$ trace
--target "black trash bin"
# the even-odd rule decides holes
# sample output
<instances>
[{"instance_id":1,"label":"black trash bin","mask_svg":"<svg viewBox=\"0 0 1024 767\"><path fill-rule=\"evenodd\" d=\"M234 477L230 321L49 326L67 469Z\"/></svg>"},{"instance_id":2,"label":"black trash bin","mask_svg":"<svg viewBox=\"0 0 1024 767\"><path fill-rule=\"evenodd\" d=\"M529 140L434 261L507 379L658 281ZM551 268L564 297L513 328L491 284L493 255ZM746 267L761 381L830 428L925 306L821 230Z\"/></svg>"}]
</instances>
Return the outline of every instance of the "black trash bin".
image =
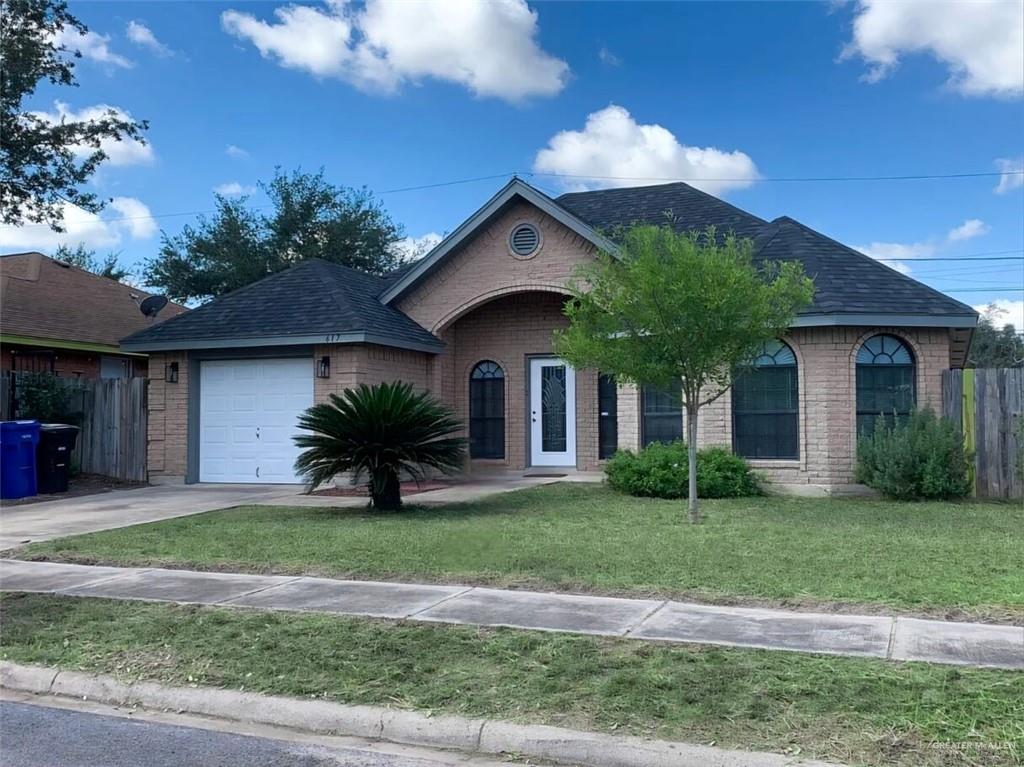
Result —
<instances>
[{"instance_id":1,"label":"black trash bin","mask_svg":"<svg viewBox=\"0 0 1024 767\"><path fill-rule=\"evenodd\" d=\"M79 430L77 426L62 424L40 424L40 437L37 449L36 462L38 493L43 494L62 493L68 490L70 470L70 457L75 445Z\"/></svg>"}]
</instances>

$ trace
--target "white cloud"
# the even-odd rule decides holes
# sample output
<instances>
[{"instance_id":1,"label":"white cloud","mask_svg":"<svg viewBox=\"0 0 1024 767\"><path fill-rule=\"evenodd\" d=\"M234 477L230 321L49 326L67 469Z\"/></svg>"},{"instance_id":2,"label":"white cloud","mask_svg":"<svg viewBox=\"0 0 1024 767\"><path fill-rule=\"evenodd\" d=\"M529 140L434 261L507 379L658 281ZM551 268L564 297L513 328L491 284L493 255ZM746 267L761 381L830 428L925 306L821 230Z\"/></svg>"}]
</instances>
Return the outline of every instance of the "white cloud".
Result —
<instances>
[{"instance_id":1,"label":"white cloud","mask_svg":"<svg viewBox=\"0 0 1024 767\"><path fill-rule=\"evenodd\" d=\"M1024 156L1016 158L1001 158L994 161L995 165L1001 174L999 182L993 191L997 194L1004 194L1010 191L1024 186Z\"/></svg>"},{"instance_id":2,"label":"white cloud","mask_svg":"<svg viewBox=\"0 0 1024 767\"><path fill-rule=\"evenodd\" d=\"M854 246L855 249L875 259L883 260L885 264L905 274L910 274L911 268L907 261L934 256L941 248L982 236L989 232L989 226L979 219L966 219L962 224L949 230L944 238L931 238L927 240L912 243L880 242Z\"/></svg>"},{"instance_id":3,"label":"white cloud","mask_svg":"<svg viewBox=\"0 0 1024 767\"><path fill-rule=\"evenodd\" d=\"M236 181L231 181L213 187L213 191L217 194L224 196L231 196L250 195L256 192L256 186L244 185Z\"/></svg>"},{"instance_id":4,"label":"white cloud","mask_svg":"<svg viewBox=\"0 0 1024 767\"><path fill-rule=\"evenodd\" d=\"M147 206L136 198L116 197L108 205L109 210L97 215L67 203L63 204L65 232L57 232L44 224L0 225L0 248L10 249L51 251L63 244L73 247L80 243L92 249L117 247L126 238L134 240L148 239L157 233L157 226Z\"/></svg>"},{"instance_id":5,"label":"white cloud","mask_svg":"<svg viewBox=\"0 0 1024 767\"><path fill-rule=\"evenodd\" d=\"M443 236L435 232L431 232L418 237L407 237L395 243L394 247L401 261L410 261L418 258L426 254L442 241Z\"/></svg>"},{"instance_id":6,"label":"white cloud","mask_svg":"<svg viewBox=\"0 0 1024 767\"><path fill-rule=\"evenodd\" d=\"M606 46L602 46L598 53L599 60L606 65L616 67L622 64L621 58L616 55Z\"/></svg>"},{"instance_id":7,"label":"white cloud","mask_svg":"<svg viewBox=\"0 0 1024 767\"><path fill-rule=\"evenodd\" d=\"M578 189L656 184L678 179L713 194L750 186L759 176L753 160L741 151L725 151L712 147L703 148L681 144L672 132L657 124L639 125L625 108L613 105L588 115L584 129L562 131L551 138L547 147L537 153L533 165L534 172L579 176L584 178L564 180L563 187Z\"/></svg>"},{"instance_id":8,"label":"white cloud","mask_svg":"<svg viewBox=\"0 0 1024 767\"><path fill-rule=\"evenodd\" d=\"M947 242L960 242L968 240L987 234L989 231L989 226L979 219L967 219L961 225L950 230L947 235Z\"/></svg>"},{"instance_id":9,"label":"white cloud","mask_svg":"<svg viewBox=\"0 0 1024 767\"><path fill-rule=\"evenodd\" d=\"M95 61L112 67L129 68L134 66L133 62L125 57L111 51L109 47L110 37L102 35L90 30L83 34L71 26L65 26L58 30L53 39L56 45L65 47L68 51L78 51L83 58Z\"/></svg>"},{"instance_id":10,"label":"white cloud","mask_svg":"<svg viewBox=\"0 0 1024 767\"><path fill-rule=\"evenodd\" d=\"M137 45L146 49L160 57L169 57L174 55L174 52L166 45L158 40L150 28L140 21L132 20L127 24L126 31L126 35L130 41Z\"/></svg>"},{"instance_id":11,"label":"white cloud","mask_svg":"<svg viewBox=\"0 0 1024 767\"><path fill-rule=\"evenodd\" d=\"M158 229L157 225L148 207L136 198L124 197L114 197L108 206L119 214L119 220L113 220L112 224L128 233L132 239L147 239L155 235Z\"/></svg>"},{"instance_id":12,"label":"white cloud","mask_svg":"<svg viewBox=\"0 0 1024 767\"><path fill-rule=\"evenodd\" d=\"M115 166L124 166L151 163L155 157L151 145L135 139L118 140L106 138L101 140L100 147L107 155L106 163ZM121 119L131 119L130 114L119 108L103 104L86 107L76 112L65 103L56 101L52 112L33 112L32 114L51 123L59 123L65 121L90 121L104 118L108 112L112 111ZM78 145L72 149L76 156L86 156L95 151L94 147L86 145Z\"/></svg>"},{"instance_id":13,"label":"white cloud","mask_svg":"<svg viewBox=\"0 0 1024 767\"><path fill-rule=\"evenodd\" d=\"M1020 97L1024 92L1024 4L1019 0L974 0L967 2L924 0L859 0L853 27L853 36L840 58L861 57L871 66L863 79L873 84L890 75L899 65L902 55L927 52L946 65L949 71L948 85L966 96Z\"/></svg>"},{"instance_id":14,"label":"white cloud","mask_svg":"<svg viewBox=\"0 0 1024 767\"><path fill-rule=\"evenodd\" d=\"M1018 331L1024 330L1024 300L996 299L990 303L995 305L997 310L993 317L993 323L998 329L1007 324L1013 324ZM990 304L975 305L973 308L980 313L987 314Z\"/></svg>"},{"instance_id":15,"label":"white cloud","mask_svg":"<svg viewBox=\"0 0 1024 767\"><path fill-rule=\"evenodd\" d=\"M320 78L339 78L363 90L393 92L405 83L431 78L463 85L477 95L518 101L527 97L559 93L569 74L568 64L542 50L537 43L537 16L523 0L421 0L413 4L391 0L368 0L362 5L344 0L330 0L325 8L293 4L275 9L276 22L266 22L242 11L228 10L221 15L222 27L230 34L253 43L264 57L277 60L282 66L307 71Z\"/></svg>"},{"instance_id":16,"label":"white cloud","mask_svg":"<svg viewBox=\"0 0 1024 767\"><path fill-rule=\"evenodd\" d=\"M236 159L244 159L250 156L249 152L242 148L232 144L228 144L224 152L230 157Z\"/></svg>"}]
</instances>

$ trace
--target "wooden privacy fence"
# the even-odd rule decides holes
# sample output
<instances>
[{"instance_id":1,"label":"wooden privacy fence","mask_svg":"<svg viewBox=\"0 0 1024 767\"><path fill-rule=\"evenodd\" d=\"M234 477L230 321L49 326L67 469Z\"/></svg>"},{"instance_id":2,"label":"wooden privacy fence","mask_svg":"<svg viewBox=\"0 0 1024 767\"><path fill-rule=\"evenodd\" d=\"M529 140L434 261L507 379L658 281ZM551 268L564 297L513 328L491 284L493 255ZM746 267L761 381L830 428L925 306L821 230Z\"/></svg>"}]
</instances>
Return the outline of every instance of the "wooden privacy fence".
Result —
<instances>
[{"instance_id":1,"label":"wooden privacy fence","mask_svg":"<svg viewBox=\"0 0 1024 767\"><path fill-rule=\"evenodd\" d=\"M1024 369L1011 369L980 369L948 370L943 372L943 414L962 426L966 448L974 454L974 494L981 498L1024 498L1024 479L1021 475L1021 452L1024 448Z\"/></svg>"},{"instance_id":2,"label":"wooden privacy fence","mask_svg":"<svg viewBox=\"0 0 1024 767\"><path fill-rule=\"evenodd\" d=\"M146 461L147 447L147 378L126 378L90 380L72 391L72 411L82 413L80 434L72 461L82 472L99 474L124 480L143 481L147 479Z\"/></svg>"},{"instance_id":3,"label":"wooden privacy fence","mask_svg":"<svg viewBox=\"0 0 1024 767\"><path fill-rule=\"evenodd\" d=\"M68 415L63 419L81 428L72 457L72 466L83 472L102 475L123 480L147 481L147 379L142 378L63 380L65 387L65 411ZM35 417L33 413L27 412L18 395L18 373L8 373L0 377L0 407L3 419Z\"/></svg>"}]
</instances>

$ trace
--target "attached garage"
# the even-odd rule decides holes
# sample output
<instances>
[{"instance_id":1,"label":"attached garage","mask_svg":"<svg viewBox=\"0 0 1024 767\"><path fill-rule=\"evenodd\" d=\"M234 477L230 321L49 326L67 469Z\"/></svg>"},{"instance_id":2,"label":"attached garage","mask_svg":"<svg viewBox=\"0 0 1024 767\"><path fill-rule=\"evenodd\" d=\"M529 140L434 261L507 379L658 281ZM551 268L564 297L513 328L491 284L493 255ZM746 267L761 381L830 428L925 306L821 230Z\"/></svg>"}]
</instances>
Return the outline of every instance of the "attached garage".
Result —
<instances>
[{"instance_id":1,"label":"attached garage","mask_svg":"<svg viewBox=\"0 0 1024 767\"><path fill-rule=\"evenodd\" d=\"M293 468L300 451L294 443L299 415L313 404L313 359L304 358L204 360L199 363L199 481L226 483L294 483L300 481Z\"/></svg>"}]
</instances>

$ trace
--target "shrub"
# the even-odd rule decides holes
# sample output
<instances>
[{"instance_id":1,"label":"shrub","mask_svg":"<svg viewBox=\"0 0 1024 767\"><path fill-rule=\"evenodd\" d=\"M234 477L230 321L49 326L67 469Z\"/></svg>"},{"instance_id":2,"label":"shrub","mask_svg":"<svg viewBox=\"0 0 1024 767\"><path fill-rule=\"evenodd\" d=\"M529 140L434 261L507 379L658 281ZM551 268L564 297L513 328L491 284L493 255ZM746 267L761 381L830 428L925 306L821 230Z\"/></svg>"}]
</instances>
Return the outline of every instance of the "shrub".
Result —
<instances>
[{"instance_id":1,"label":"shrub","mask_svg":"<svg viewBox=\"0 0 1024 767\"><path fill-rule=\"evenodd\" d=\"M891 422L879 416L873 434L859 439L856 475L857 480L896 500L962 498L970 492L969 466L961 432L951 420L938 417L929 407L912 413L907 418Z\"/></svg>"},{"instance_id":2,"label":"shrub","mask_svg":"<svg viewBox=\"0 0 1024 767\"><path fill-rule=\"evenodd\" d=\"M69 387L65 380L50 373L30 373L16 373L15 387L17 400L17 417L21 419L35 419L44 422L67 422L68 418L68 401Z\"/></svg>"},{"instance_id":3,"label":"shrub","mask_svg":"<svg viewBox=\"0 0 1024 767\"><path fill-rule=\"evenodd\" d=\"M300 418L298 427L311 433L294 437L296 445L305 449L296 461L295 468L306 481L308 491L340 474L351 472L357 477L368 475L371 505L379 510L398 510L401 506L400 474L405 473L417 480L425 478L428 468L450 473L463 468L466 440L453 435L463 427L450 411L426 392L415 393L410 383L395 382L344 390L341 395L332 394L328 403L313 405Z\"/></svg>"},{"instance_id":4,"label":"shrub","mask_svg":"<svg viewBox=\"0 0 1024 767\"><path fill-rule=\"evenodd\" d=\"M670 499L688 497L688 464L687 447L682 441L668 444L654 443L635 453L628 451L619 451L608 462L605 470L610 486L618 490L636 496ZM710 447L699 450L697 456L697 487L699 496L713 498L750 496L760 494L759 482L744 460L722 447Z\"/></svg>"}]
</instances>

